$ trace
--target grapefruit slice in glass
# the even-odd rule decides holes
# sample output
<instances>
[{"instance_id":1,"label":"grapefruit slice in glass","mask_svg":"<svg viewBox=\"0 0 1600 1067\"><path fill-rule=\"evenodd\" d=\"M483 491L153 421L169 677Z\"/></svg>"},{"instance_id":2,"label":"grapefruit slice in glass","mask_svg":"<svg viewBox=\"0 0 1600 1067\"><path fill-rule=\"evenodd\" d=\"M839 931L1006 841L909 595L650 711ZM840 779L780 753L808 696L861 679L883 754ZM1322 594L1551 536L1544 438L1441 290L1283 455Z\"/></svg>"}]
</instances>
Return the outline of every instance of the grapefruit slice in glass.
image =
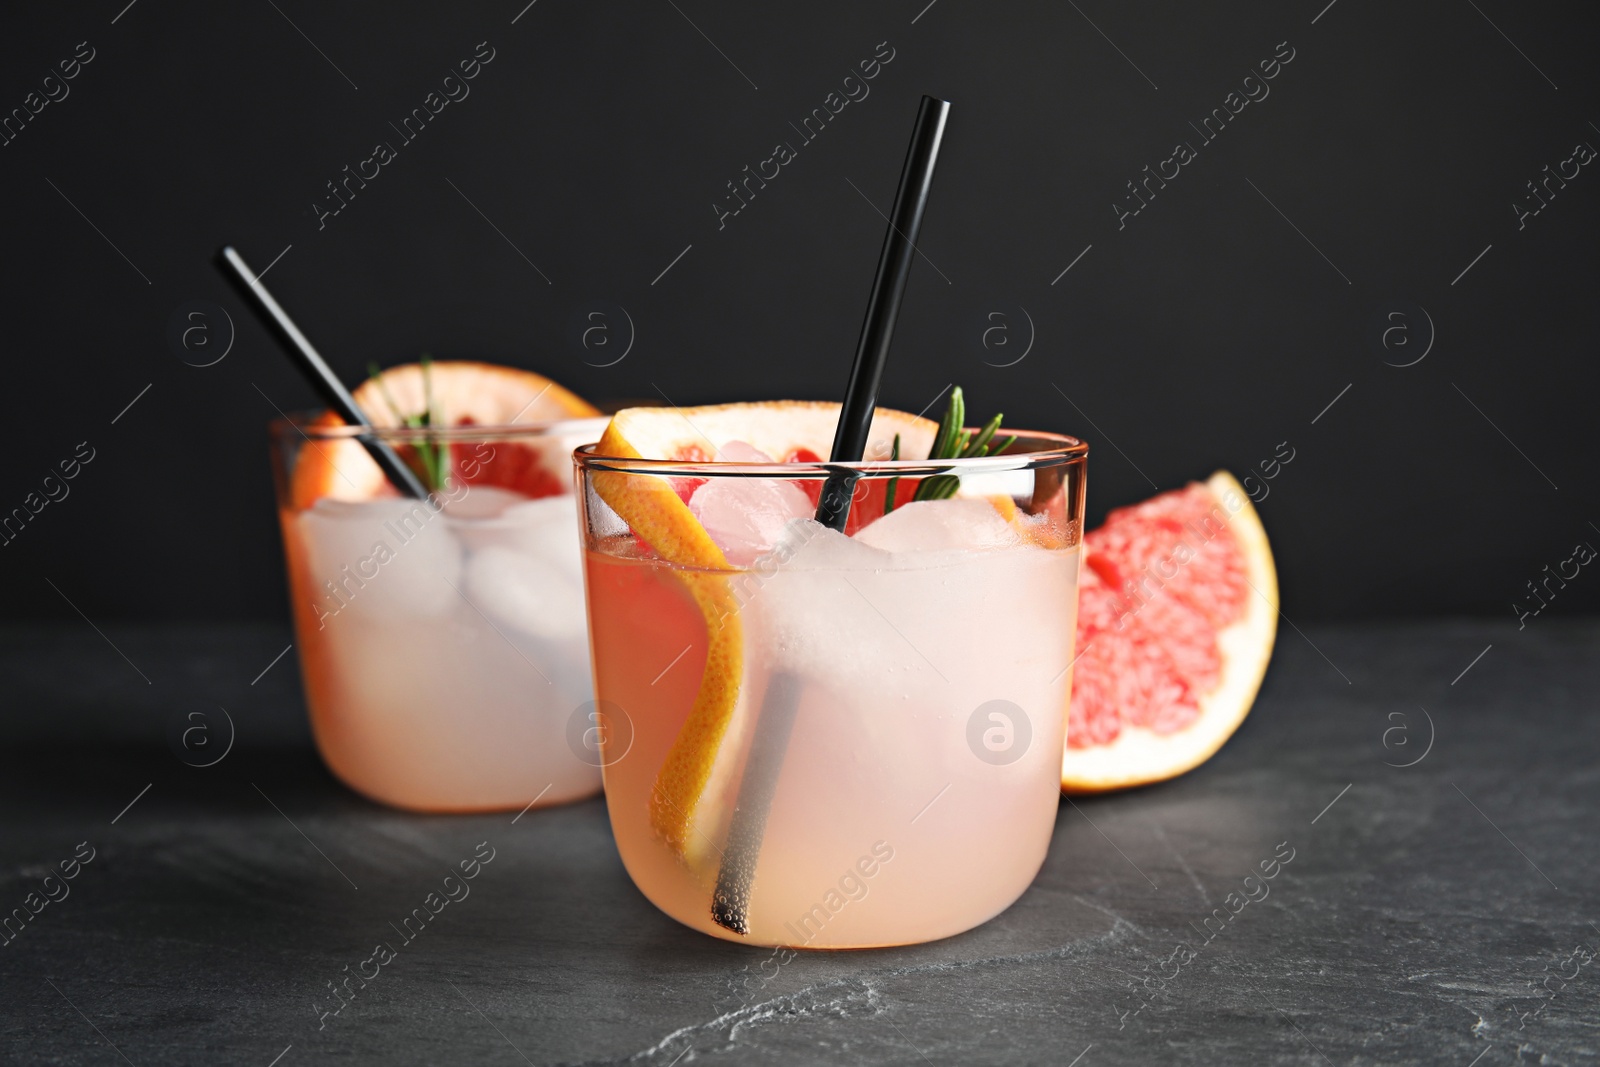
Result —
<instances>
[{"instance_id":1,"label":"grapefruit slice in glass","mask_svg":"<svg viewBox=\"0 0 1600 1067\"><path fill-rule=\"evenodd\" d=\"M1205 762L1236 731L1250 709L1266 669L1275 638L1278 601L1276 573L1266 534L1246 494L1230 474L1219 470L1210 479L1110 513L1104 525L1086 535L1084 567L1080 581L1077 647L1062 776L1062 790L1073 793L1099 792L1166 780Z\"/></svg>"},{"instance_id":2,"label":"grapefruit slice in glass","mask_svg":"<svg viewBox=\"0 0 1600 1067\"><path fill-rule=\"evenodd\" d=\"M600 415L596 407L542 375L514 368L469 361L434 361L425 369L419 364L397 365L362 383L351 395L375 427L391 428L403 425L402 417L428 411L429 392L438 426L527 424ZM360 443L352 439L314 440L299 454L292 475L291 498L296 509L311 507L318 499L364 500L396 493ZM515 442L494 442L489 459L464 466L453 464L453 474L468 482L497 486L534 498L570 491L569 457L557 448L540 450ZM327 412L312 423L319 427L344 425L339 416ZM415 467L415 447L403 444L396 450ZM455 444L452 451L475 448L471 444Z\"/></svg>"}]
</instances>

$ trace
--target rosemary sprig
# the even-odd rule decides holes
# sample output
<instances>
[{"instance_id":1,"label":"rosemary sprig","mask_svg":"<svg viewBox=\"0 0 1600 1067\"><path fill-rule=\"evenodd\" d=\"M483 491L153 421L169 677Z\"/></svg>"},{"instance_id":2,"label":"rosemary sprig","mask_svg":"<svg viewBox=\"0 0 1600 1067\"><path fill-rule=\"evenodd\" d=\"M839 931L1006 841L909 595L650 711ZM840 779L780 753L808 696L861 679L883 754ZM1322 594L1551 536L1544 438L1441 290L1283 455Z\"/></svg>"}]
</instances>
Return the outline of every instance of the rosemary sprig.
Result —
<instances>
[{"instance_id":1,"label":"rosemary sprig","mask_svg":"<svg viewBox=\"0 0 1600 1067\"><path fill-rule=\"evenodd\" d=\"M427 428L437 424L434 408L431 384L431 355L423 354L419 360L423 379L424 409L421 413L402 413L383 379L376 362L369 363L369 376L377 385L396 422L409 428ZM449 464L447 444L428 440L415 444L418 459L419 473L430 492L442 491L446 485Z\"/></svg>"},{"instance_id":2,"label":"rosemary sprig","mask_svg":"<svg viewBox=\"0 0 1600 1067\"><path fill-rule=\"evenodd\" d=\"M994 439L1004 416L996 413L979 431L965 430L965 401L962 389L958 386L953 388L929 457L929 461L979 457L1002 452L1016 441L1014 434L996 444ZM943 474L922 479L913 498L917 501L946 499L955 495L961 485L957 475Z\"/></svg>"},{"instance_id":3,"label":"rosemary sprig","mask_svg":"<svg viewBox=\"0 0 1600 1067\"><path fill-rule=\"evenodd\" d=\"M885 498L884 515L888 514L894 509L899 479L898 475L890 478L887 484ZM893 439L890 461L897 461L900 457L900 449L901 441L900 436L897 432Z\"/></svg>"}]
</instances>

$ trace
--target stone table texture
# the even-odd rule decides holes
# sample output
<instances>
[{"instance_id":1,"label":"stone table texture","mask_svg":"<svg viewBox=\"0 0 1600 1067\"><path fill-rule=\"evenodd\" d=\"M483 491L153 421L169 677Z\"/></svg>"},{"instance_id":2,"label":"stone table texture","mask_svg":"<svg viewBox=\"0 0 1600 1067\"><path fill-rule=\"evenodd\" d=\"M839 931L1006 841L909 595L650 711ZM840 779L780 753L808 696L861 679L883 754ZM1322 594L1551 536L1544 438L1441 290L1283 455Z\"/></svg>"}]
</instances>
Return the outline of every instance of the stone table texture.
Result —
<instances>
[{"instance_id":1,"label":"stone table texture","mask_svg":"<svg viewBox=\"0 0 1600 1067\"><path fill-rule=\"evenodd\" d=\"M632 887L614 850L602 800L524 814L432 818L385 810L340 787L311 750L292 654L285 631L269 628L11 630L0 647L5 732L0 780L4 843L0 909L21 908L64 861L77 876L0 950L6 1064L432 1064L1077 1064L1571 1064L1600 1062L1599 741L1594 723L1600 682L1600 624L1543 620L1519 633L1503 623L1453 622L1281 629L1277 654L1254 713L1211 763L1177 781L1120 795L1062 801L1049 857L1031 889L1006 913L962 937L900 949L781 957L696 934L660 914ZM223 707L236 725L233 748L210 768L180 763L166 736L189 712ZM394 926L474 854L494 858L419 937L402 943ZM328 986L361 967L379 941L401 947L339 1014ZM1275 878L1244 882L1266 860Z\"/></svg>"}]
</instances>

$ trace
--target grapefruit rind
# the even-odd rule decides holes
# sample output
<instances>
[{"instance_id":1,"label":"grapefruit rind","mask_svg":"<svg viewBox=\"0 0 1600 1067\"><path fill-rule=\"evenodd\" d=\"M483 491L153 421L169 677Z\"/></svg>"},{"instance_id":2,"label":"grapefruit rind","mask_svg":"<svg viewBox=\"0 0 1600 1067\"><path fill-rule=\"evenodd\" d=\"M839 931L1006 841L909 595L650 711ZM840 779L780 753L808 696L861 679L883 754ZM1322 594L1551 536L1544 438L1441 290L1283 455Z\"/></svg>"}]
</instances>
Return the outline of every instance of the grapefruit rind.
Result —
<instances>
[{"instance_id":1,"label":"grapefruit rind","mask_svg":"<svg viewBox=\"0 0 1600 1067\"><path fill-rule=\"evenodd\" d=\"M599 409L547 378L531 371L472 361L434 361L428 370L435 410L444 425L471 423L484 426L533 423L598 416ZM324 498L353 501L368 500L387 492L388 481L362 445L351 438L308 438L296 459L290 482L290 497L296 511L305 509ZM426 406L421 364L403 364L381 372L382 388L369 378L351 393L358 407L376 427L389 428L399 425L388 398L404 413L421 412ZM306 427L323 429L345 425L339 416L325 412ZM561 456L563 477L571 476L565 455Z\"/></svg>"},{"instance_id":2,"label":"grapefruit rind","mask_svg":"<svg viewBox=\"0 0 1600 1067\"><path fill-rule=\"evenodd\" d=\"M707 628L707 658L696 698L658 773L648 808L652 830L693 869L708 869L711 851L730 814L729 786L749 723L739 712L744 673L743 631L731 578L737 573L667 478L596 470L591 477L596 494L667 562L701 612ZM840 410L838 402L779 401L677 408L630 408L615 413L593 455L627 459L712 460L721 446L738 439L770 456L782 457L799 448L825 455L830 449ZM901 437L901 454L927 454L938 428L933 421L880 407L875 412L865 456L869 461L888 459L896 433Z\"/></svg>"},{"instance_id":3,"label":"grapefruit rind","mask_svg":"<svg viewBox=\"0 0 1600 1067\"><path fill-rule=\"evenodd\" d=\"M290 478L290 498L295 511L305 510L324 498L352 501L368 500L384 494L387 478L358 442L345 438L306 436L296 456ZM305 428L314 432L346 425L340 417L326 411L312 420Z\"/></svg>"},{"instance_id":4,"label":"grapefruit rind","mask_svg":"<svg viewBox=\"0 0 1600 1067\"><path fill-rule=\"evenodd\" d=\"M773 401L680 407L649 407L622 409L613 416L610 429L617 430L612 443L627 443L634 451L627 458L714 460L719 446L737 439L778 460L796 449L806 449L822 457L830 452L840 409L838 402L808 401ZM938 429L936 422L890 409L876 408L864 456L868 462L889 460L895 434L901 437L901 455L927 455ZM612 452L597 451L596 455L617 455Z\"/></svg>"},{"instance_id":5,"label":"grapefruit rind","mask_svg":"<svg viewBox=\"0 0 1600 1067\"><path fill-rule=\"evenodd\" d=\"M397 365L380 373L381 388L370 378L353 391L353 398L372 423L383 428L399 425L384 392L403 413L421 412L426 407L427 387L431 387L433 404L443 423L453 425L467 422L488 426L507 425L597 416L599 409L543 375L521 369L473 361L435 361L430 364L426 381L421 363Z\"/></svg>"},{"instance_id":6,"label":"grapefruit rind","mask_svg":"<svg viewBox=\"0 0 1600 1067\"><path fill-rule=\"evenodd\" d=\"M1227 471L1218 471L1205 483L1212 496L1230 513L1226 528L1232 533L1244 559L1245 577L1252 590L1245 599L1244 616L1216 633L1222 668L1218 684L1199 698L1200 714L1185 728L1166 735L1126 722L1117 737L1108 744L1080 749L1066 748L1063 761L1062 790L1069 793L1095 793L1169 780L1205 762L1231 737L1249 713L1264 676L1275 641L1279 599L1275 565L1267 537L1259 517L1239 483Z\"/></svg>"}]
</instances>

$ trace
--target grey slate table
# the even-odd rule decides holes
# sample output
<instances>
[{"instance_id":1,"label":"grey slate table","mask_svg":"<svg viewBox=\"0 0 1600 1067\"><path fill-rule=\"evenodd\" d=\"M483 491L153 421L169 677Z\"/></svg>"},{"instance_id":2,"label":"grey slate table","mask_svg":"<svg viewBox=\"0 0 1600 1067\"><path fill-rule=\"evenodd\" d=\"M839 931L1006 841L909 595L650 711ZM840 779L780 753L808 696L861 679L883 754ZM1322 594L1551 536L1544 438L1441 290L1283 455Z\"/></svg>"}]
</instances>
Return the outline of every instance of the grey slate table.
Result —
<instances>
[{"instance_id":1,"label":"grey slate table","mask_svg":"<svg viewBox=\"0 0 1600 1067\"><path fill-rule=\"evenodd\" d=\"M885 951L805 954L777 968L767 952L714 941L659 915L626 879L599 800L524 816L416 817L371 805L335 784L309 747L292 653L259 674L289 640L275 628L9 631L1 646L3 858L0 909L18 908L86 841L94 856L0 952L5 1008L3 1062L67 1064L722 1064L1459 1064L1600 1062L1600 926L1595 816L1600 806L1600 746L1595 725L1600 625L1547 619L1526 628L1478 622L1281 630L1277 657L1251 720L1211 763L1179 781L1119 796L1062 802L1050 857L1030 892L989 925L941 943ZM328 985L355 970L481 841L495 852L469 891L398 952L336 1017ZM211 768L181 764L164 739L173 720L221 705L237 724L234 748ZM1243 877L1289 849L1293 856L1264 887Z\"/></svg>"}]
</instances>

